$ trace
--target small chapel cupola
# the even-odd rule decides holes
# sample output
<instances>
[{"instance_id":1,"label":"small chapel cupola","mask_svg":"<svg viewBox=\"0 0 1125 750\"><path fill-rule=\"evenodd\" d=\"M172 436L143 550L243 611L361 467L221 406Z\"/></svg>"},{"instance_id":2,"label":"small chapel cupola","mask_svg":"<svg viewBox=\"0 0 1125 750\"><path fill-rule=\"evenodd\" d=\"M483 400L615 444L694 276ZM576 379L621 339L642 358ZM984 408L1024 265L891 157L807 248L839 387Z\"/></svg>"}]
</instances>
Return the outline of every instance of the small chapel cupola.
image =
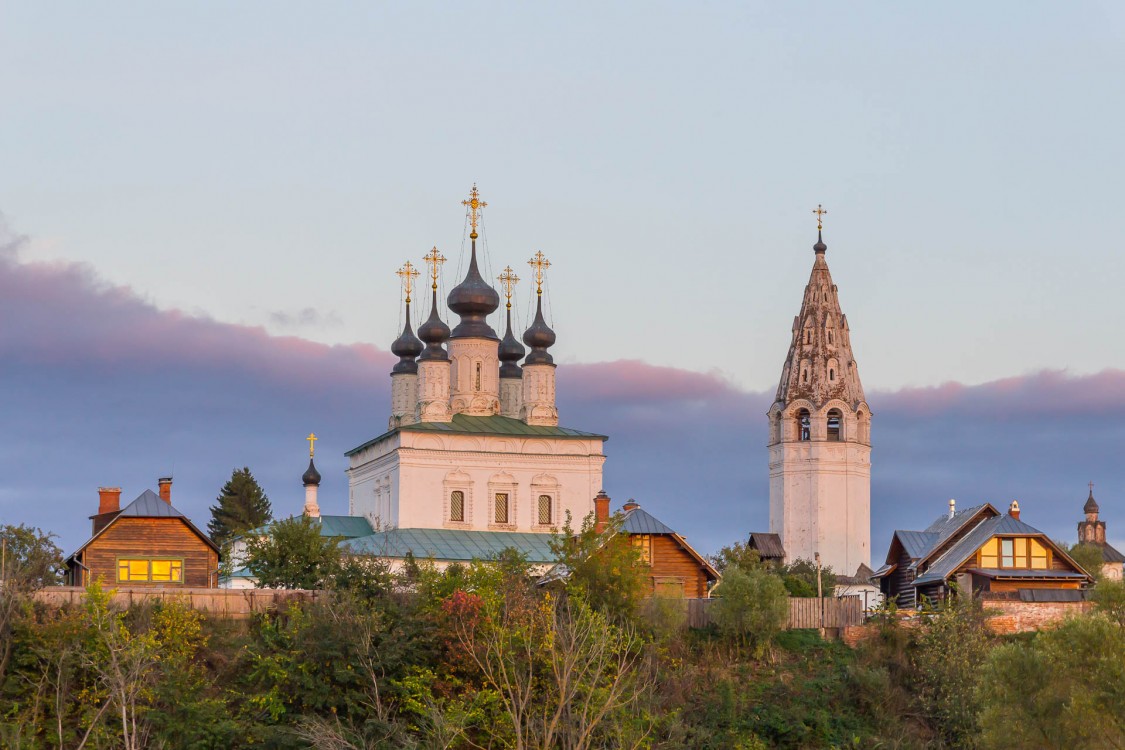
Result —
<instances>
[{"instance_id":1,"label":"small chapel cupola","mask_svg":"<svg viewBox=\"0 0 1125 750\"><path fill-rule=\"evenodd\" d=\"M471 254L468 271L464 280L450 292L447 302L449 309L460 316L460 322L453 329L449 343L449 351L452 362L450 407L453 414L463 413L472 416L488 416L501 413L498 357L499 339L487 321L487 316L496 311L499 305L499 295L481 275L478 268L477 253L478 226L482 209L487 205L480 197L475 184L468 199L461 203L466 206L470 225Z\"/></svg>"},{"instance_id":2,"label":"small chapel cupola","mask_svg":"<svg viewBox=\"0 0 1125 750\"><path fill-rule=\"evenodd\" d=\"M555 400L555 364L547 349L555 343L556 336L543 317L543 285L546 269L550 267L550 262L540 250L528 261L534 272L537 289L536 314L531 326L524 332L523 341L531 350L524 361L522 418L528 425L539 425L558 426L558 416Z\"/></svg>"},{"instance_id":3,"label":"small chapel cupola","mask_svg":"<svg viewBox=\"0 0 1125 750\"><path fill-rule=\"evenodd\" d=\"M1099 520L1099 507L1093 495L1093 482L1089 482L1089 495L1083 507L1085 521L1078 523L1079 543L1104 545L1106 541L1106 523Z\"/></svg>"},{"instance_id":4,"label":"small chapel cupola","mask_svg":"<svg viewBox=\"0 0 1125 750\"><path fill-rule=\"evenodd\" d=\"M812 559L817 554L838 573L849 575L870 561L870 413L851 346L850 330L826 261L827 246L823 238L823 206L813 209L817 219L817 242L813 245L814 262L798 316L794 319L789 348L774 401L768 413L771 486L770 494L771 532L780 534L788 557Z\"/></svg>"},{"instance_id":5,"label":"small chapel cupola","mask_svg":"<svg viewBox=\"0 0 1125 750\"><path fill-rule=\"evenodd\" d=\"M418 359L417 397L414 422L448 422L451 418L449 399L450 375L450 359L443 345L450 339L450 330L438 313L438 279L441 265L446 261L435 246L424 258L429 268L432 293L430 316L418 329L419 336L426 345Z\"/></svg>"},{"instance_id":6,"label":"small chapel cupola","mask_svg":"<svg viewBox=\"0 0 1125 750\"><path fill-rule=\"evenodd\" d=\"M511 315L513 289L520 279L508 265L498 278L506 296L506 331L498 349L500 386L501 416L519 418L522 404L522 370L518 363L524 356L525 350L513 334Z\"/></svg>"},{"instance_id":7,"label":"small chapel cupola","mask_svg":"<svg viewBox=\"0 0 1125 750\"><path fill-rule=\"evenodd\" d=\"M302 482L305 488L305 494L304 515L311 518L320 518L320 512L318 501L318 490L321 480L321 476L314 465L314 443L318 438L311 432L306 439L309 443L309 453L310 459L308 467L302 477Z\"/></svg>"},{"instance_id":8,"label":"small chapel cupola","mask_svg":"<svg viewBox=\"0 0 1125 750\"><path fill-rule=\"evenodd\" d=\"M391 352L400 358L392 369L392 405L389 429L413 422L417 405L418 393L418 368L417 359L424 349L424 343L416 337L412 329L411 312L412 293L415 281L420 274L409 260L396 273L400 278L405 296L405 321L402 333L391 345Z\"/></svg>"}]
</instances>

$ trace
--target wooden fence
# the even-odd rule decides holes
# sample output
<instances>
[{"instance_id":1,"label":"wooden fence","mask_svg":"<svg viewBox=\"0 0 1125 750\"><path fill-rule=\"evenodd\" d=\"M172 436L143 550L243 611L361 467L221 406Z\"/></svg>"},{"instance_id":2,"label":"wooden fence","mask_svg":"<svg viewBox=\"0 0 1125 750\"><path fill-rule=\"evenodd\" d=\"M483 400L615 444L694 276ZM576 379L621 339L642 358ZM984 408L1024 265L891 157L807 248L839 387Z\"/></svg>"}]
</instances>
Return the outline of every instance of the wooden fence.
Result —
<instances>
[{"instance_id":1,"label":"wooden fence","mask_svg":"<svg viewBox=\"0 0 1125 750\"><path fill-rule=\"evenodd\" d=\"M859 596L852 595L838 598L789 598L789 612L787 628L791 629L812 628L839 628L864 623L863 603ZM712 609L717 599L687 599L688 626L692 628L704 628L713 622Z\"/></svg>"},{"instance_id":2,"label":"wooden fence","mask_svg":"<svg viewBox=\"0 0 1125 750\"><path fill-rule=\"evenodd\" d=\"M178 600L193 608L215 616L231 619L247 619L252 613L272 611L294 602L309 602L326 595L320 591L261 589L233 589L174 587L134 587L111 588L111 603L122 607L161 600ZM81 604L85 600L86 591L84 587L52 586L37 591L35 596L38 601L51 605Z\"/></svg>"}]
</instances>

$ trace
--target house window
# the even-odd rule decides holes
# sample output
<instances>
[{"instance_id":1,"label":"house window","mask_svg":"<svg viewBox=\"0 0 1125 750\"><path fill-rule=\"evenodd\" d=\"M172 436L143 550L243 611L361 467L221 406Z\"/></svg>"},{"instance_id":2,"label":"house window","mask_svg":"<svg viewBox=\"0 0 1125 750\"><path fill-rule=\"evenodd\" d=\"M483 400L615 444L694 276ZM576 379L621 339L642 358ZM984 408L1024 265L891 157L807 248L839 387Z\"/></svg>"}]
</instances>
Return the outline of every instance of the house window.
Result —
<instances>
[{"instance_id":1,"label":"house window","mask_svg":"<svg viewBox=\"0 0 1125 750\"><path fill-rule=\"evenodd\" d=\"M1001 567L1007 568L1011 568L1015 567L1014 539L1009 538L1001 539L1000 549Z\"/></svg>"},{"instance_id":2,"label":"house window","mask_svg":"<svg viewBox=\"0 0 1125 750\"><path fill-rule=\"evenodd\" d=\"M174 583L183 583L183 559L122 558L118 560L117 582Z\"/></svg>"},{"instance_id":3,"label":"house window","mask_svg":"<svg viewBox=\"0 0 1125 750\"><path fill-rule=\"evenodd\" d=\"M801 409L798 413L797 417L798 427L798 439L801 441L808 441L811 439L810 416L808 409Z\"/></svg>"},{"instance_id":4,"label":"house window","mask_svg":"<svg viewBox=\"0 0 1125 750\"><path fill-rule=\"evenodd\" d=\"M538 496L538 523L541 525L549 525L553 522L552 507L552 499L550 495L542 494Z\"/></svg>"},{"instance_id":5,"label":"house window","mask_svg":"<svg viewBox=\"0 0 1125 750\"><path fill-rule=\"evenodd\" d=\"M1044 570L1050 567L1049 551L1046 546L1036 539L1028 537L1011 537L1009 538L994 538L985 543L980 550L980 567L987 569L1003 568Z\"/></svg>"},{"instance_id":6,"label":"house window","mask_svg":"<svg viewBox=\"0 0 1125 750\"><path fill-rule=\"evenodd\" d=\"M508 493L496 493L494 497L494 522L497 524L509 524L509 497Z\"/></svg>"},{"instance_id":7,"label":"house window","mask_svg":"<svg viewBox=\"0 0 1125 750\"><path fill-rule=\"evenodd\" d=\"M651 565L651 536L646 534L635 534L630 536L631 544L638 550L641 561L647 565Z\"/></svg>"},{"instance_id":8,"label":"house window","mask_svg":"<svg viewBox=\"0 0 1125 750\"><path fill-rule=\"evenodd\" d=\"M450 520L456 522L465 522L465 511L464 492L460 490L451 491L450 498Z\"/></svg>"}]
</instances>

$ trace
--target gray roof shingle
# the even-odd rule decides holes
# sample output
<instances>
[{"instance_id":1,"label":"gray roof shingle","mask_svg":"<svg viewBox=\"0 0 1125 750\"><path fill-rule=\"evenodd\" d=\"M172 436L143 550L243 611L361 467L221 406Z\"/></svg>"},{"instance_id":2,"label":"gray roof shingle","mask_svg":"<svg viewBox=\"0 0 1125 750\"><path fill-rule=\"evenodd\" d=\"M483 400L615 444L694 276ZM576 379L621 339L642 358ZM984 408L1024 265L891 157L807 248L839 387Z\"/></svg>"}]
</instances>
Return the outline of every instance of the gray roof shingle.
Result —
<instances>
[{"instance_id":1,"label":"gray roof shingle","mask_svg":"<svg viewBox=\"0 0 1125 750\"><path fill-rule=\"evenodd\" d=\"M1007 514L984 519L933 562L924 575L915 580L915 585L923 585L943 581L972 554L990 538L997 534L1014 534L1043 535L1039 530Z\"/></svg>"},{"instance_id":2,"label":"gray roof shingle","mask_svg":"<svg viewBox=\"0 0 1125 750\"><path fill-rule=\"evenodd\" d=\"M673 534L675 531L642 509L638 507L627 512L623 522L622 531L633 534Z\"/></svg>"},{"instance_id":3,"label":"gray roof shingle","mask_svg":"<svg viewBox=\"0 0 1125 750\"><path fill-rule=\"evenodd\" d=\"M779 534L771 533L752 532L749 537L749 546L758 551L763 558L774 559L784 559L785 555L785 551Z\"/></svg>"}]
</instances>

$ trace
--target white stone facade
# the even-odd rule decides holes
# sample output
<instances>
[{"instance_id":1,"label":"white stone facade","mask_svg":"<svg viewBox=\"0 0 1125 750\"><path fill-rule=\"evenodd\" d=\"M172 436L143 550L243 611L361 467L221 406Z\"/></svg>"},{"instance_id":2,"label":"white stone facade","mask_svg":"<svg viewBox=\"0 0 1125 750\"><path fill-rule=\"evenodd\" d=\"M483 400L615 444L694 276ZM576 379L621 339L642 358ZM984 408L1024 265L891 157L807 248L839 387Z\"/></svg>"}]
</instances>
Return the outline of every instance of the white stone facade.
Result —
<instances>
[{"instance_id":1,"label":"white stone facade","mask_svg":"<svg viewBox=\"0 0 1125 750\"><path fill-rule=\"evenodd\" d=\"M446 360L427 360L418 362L418 403L415 422L449 422L452 416L450 405L450 362Z\"/></svg>"},{"instance_id":2,"label":"white stone facade","mask_svg":"<svg viewBox=\"0 0 1125 750\"><path fill-rule=\"evenodd\" d=\"M522 395L523 383L522 378L504 377L500 379L500 389L501 415L507 417L518 419L521 417L522 405Z\"/></svg>"},{"instance_id":3,"label":"white stone facade","mask_svg":"<svg viewBox=\"0 0 1125 750\"><path fill-rule=\"evenodd\" d=\"M556 366L552 364L525 364L523 368L523 385L521 417L528 425L558 426L558 417L555 394L556 386Z\"/></svg>"},{"instance_id":4,"label":"white stone facade","mask_svg":"<svg viewBox=\"0 0 1125 750\"><path fill-rule=\"evenodd\" d=\"M392 395L392 411L388 424L388 429L392 429L398 426L414 423L418 404L418 393L419 377L417 373L392 373L391 377L392 383L391 389Z\"/></svg>"},{"instance_id":5,"label":"white stone facade","mask_svg":"<svg viewBox=\"0 0 1125 750\"><path fill-rule=\"evenodd\" d=\"M494 339L472 337L468 338L452 338L448 344L451 363L450 406L453 414L463 413L475 416L486 416L500 413L500 395L498 350L499 342Z\"/></svg>"},{"instance_id":6,"label":"white stone facade","mask_svg":"<svg viewBox=\"0 0 1125 750\"><path fill-rule=\"evenodd\" d=\"M523 435L490 435L399 430L351 454L349 470L349 514L368 517L376 528L445 528L488 531L548 532L562 524L567 510L577 522L593 511L593 498L601 488L604 459L602 438L547 437ZM497 495L503 495L508 514L502 518L497 515ZM460 515L453 508L455 493L460 493Z\"/></svg>"},{"instance_id":7,"label":"white stone facade","mask_svg":"<svg viewBox=\"0 0 1125 750\"><path fill-rule=\"evenodd\" d=\"M791 343L775 401L769 412L770 531L780 535L788 560L802 558L813 560L819 552L822 563L843 575L853 575L861 564L870 566L870 527L871 417L851 348L850 331L827 266L824 245L817 242L815 262L799 315L794 320Z\"/></svg>"}]
</instances>

